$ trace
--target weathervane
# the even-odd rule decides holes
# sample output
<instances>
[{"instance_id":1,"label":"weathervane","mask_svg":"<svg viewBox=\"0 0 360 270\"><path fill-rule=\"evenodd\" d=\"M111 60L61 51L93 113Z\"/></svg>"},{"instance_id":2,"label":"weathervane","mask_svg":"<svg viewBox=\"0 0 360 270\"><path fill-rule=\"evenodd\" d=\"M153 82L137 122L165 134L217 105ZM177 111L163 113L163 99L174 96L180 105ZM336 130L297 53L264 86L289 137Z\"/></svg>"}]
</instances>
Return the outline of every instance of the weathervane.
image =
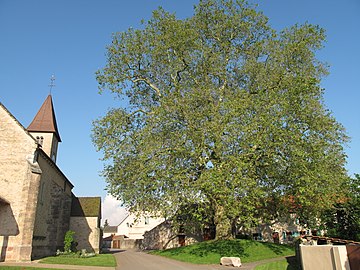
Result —
<instances>
[{"instance_id":1,"label":"weathervane","mask_svg":"<svg viewBox=\"0 0 360 270\"><path fill-rule=\"evenodd\" d=\"M49 83L50 91L50 96L51 94L52 88L55 87L55 82L54 84L55 80L55 76L53 75L52 74L50 81L51 79L50 85Z\"/></svg>"}]
</instances>

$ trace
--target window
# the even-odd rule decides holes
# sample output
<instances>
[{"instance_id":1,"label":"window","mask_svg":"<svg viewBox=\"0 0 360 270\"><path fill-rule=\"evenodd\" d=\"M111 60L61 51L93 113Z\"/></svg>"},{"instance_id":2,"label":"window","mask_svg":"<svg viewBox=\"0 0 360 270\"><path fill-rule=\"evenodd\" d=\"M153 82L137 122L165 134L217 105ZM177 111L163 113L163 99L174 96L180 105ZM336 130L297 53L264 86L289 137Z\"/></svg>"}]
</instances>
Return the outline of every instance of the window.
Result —
<instances>
[{"instance_id":1,"label":"window","mask_svg":"<svg viewBox=\"0 0 360 270\"><path fill-rule=\"evenodd\" d=\"M39 197L40 201L41 206L43 204L43 200L44 186L45 183L43 181L40 186L40 199Z\"/></svg>"},{"instance_id":2,"label":"window","mask_svg":"<svg viewBox=\"0 0 360 270\"><path fill-rule=\"evenodd\" d=\"M36 139L37 142L40 147L42 147L43 143L43 136L37 136Z\"/></svg>"}]
</instances>

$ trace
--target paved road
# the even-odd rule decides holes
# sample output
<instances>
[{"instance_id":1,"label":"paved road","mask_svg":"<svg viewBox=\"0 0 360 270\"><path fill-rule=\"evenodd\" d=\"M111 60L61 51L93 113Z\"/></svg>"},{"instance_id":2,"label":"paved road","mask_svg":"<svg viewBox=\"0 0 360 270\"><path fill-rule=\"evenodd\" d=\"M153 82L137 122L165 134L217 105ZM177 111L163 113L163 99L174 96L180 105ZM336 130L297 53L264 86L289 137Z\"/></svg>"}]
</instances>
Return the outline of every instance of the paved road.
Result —
<instances>
[{"instance_id":1,"label":"paved road","mask_svg":"<svg viewBox=\"0 0 360 270\"><path fill-rule=\"evenodd\" d=\"M244 264L239 268L228 267L219 265L196 265L177 261L169 259L164 257L158 256L136 251L127 250L125 251L121 251L114 253L114 255L117 261L117 265L116 270L226 270L235 269L248 270L252 270L257 265L265 262L266 261L260 262L250 263ZM265 261L281 260L285 258L283 257Z\"/></svg>"},{"instance_id":2,"label":"paved road","mask_svg":"<svg viewBox=\"0 0 360 270\"><path fill-rule=\"evenodd\" d=\"M8 266L17 267L29 267L35 268L33 267L40 268L49 268L60 269L79 270L115 270L115 268L113 267L106 267L90 266L70 265L50 264L46 264L38 263L33 261L31 262L0 262L0 268Z\"/></svg>"},{"instance_id":3,"label":"paved road","mask_svg":"<svg viewBox=\"0 0 360 270\"><path fill-rule=\"evenodd\" d=\"M121 251L117 253L113 253L117 261L117 266L116 270L203 270L207 269L210 270L214 270L221 269L220 266L214 266L194 265L173 260L165 258L160 256L152 255L146 253L128 250L124 251Z\"/></svg>"}]
</instances>

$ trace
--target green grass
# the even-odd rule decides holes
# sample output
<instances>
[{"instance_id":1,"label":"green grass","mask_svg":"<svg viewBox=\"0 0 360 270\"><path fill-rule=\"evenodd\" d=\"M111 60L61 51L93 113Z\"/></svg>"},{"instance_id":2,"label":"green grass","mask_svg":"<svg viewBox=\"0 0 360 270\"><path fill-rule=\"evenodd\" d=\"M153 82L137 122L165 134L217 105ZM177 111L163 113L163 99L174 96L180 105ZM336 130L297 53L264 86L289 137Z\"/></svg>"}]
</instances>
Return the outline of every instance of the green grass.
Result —
<instances>
[{"instance_id":1,"label":"green grass","mask_svg":"<svg viewBox=\"0 0 360 270\"><path fill-rule=\"evenodd\" d=\"M20 266L0 266L0 269L3 270L65 270L63 269L47 268L28 267Z\"/></svg>"},{"instance_id":2,"label":"green grass","mask_svg":"<svg viewBox=\"0 0 360 270\"><path fill-rule=\"evenodd\" d=\"M297 270L299 269L297 265L290 262L290 263L286 260L282 260L280 261L272 262L260 265L259 264L256 268L255 266L255 270Z\"/></svg>"},{"instance_id":3,"label":"green grass","mask_svg":"<svg viewBox=\"0 0 360 270\"><path fill-rule=\"evenodd\" d=\"M84 258L80 258L71 256L63 255L59 256L47 257L41 260L40 263L51 264L56 264L75 265L96 266L111 267L115 267L116 265L116 261L113 255L111 254L98 254L94 257Z\"/></svg>"},{"instance_id":4,"label":"green grass","mask_svg":"<svg viewBox=\"0 0 360 270\"><path fill-rule=\"evenodd\" d=\"M294 248L289 246L270 243L259 242L250 240L228 240L208 241L178 248L151 252L149 253L163 256L177 260L187 262L198 264L217 264L220 262L220 258L226 256L226 257L233 256L240 257L242 263L251 262L285 256L290 256L294 255Z\"/></svg>"}]
</instances>

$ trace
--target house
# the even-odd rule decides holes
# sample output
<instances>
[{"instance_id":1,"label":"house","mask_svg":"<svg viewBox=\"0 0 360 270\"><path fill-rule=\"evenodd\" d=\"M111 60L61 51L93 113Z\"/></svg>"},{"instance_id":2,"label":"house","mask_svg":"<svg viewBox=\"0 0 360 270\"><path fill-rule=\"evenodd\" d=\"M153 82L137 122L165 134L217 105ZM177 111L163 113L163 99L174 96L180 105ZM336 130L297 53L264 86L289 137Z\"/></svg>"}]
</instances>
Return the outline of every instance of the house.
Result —
<instances>
[{"instance_id":1,"label":"house","mask_svg":"<svg viewBox=\"0 0 360 270\"><path fill-rule=\"evenodd\" d=\"M116 235L117 232L117 228L119 227L115 226L105 226L103 230L103 238L105 238L111 236Z\"/></svg>"},{"instance_id":2,"label":"house","mask_svg":"<svg viewBox=\"0 0 360 270\"><path fill-rule=\"evenodd\" d=\"M117 226L110 226L108 225L103 228L102 249L103 248L107 249L108 248L112 248L112 244L113 238L116 234L117 230Z\"/></svg>"},{"instance_id":3,"label":"house","mask_svg":"<svg viewBox=\"0 0 360 270\"><path fill-rule=\"evenodd\" d=\"M104 228L103 241L103 247L106 248L125 249L140 248L146 232L151 230L156 227L160 224L166 219L158 217L144 214L140 215L132 214L127 214L123 220L116 226L108 226Z\"/></svg>"},{"instance_id":4,"label":"house","mask_svg":"<svg viewBox=\"0 0 360 270\"><path fill-rule=\"evenodd\" d=\"M55 254L57 249L63 249L65 232L71 229L75 231L75 240L78 235L78 248L91 248L95 251L99 251L100 236L99 221L101 217L100 208L100 198L76 198L72 192L74 186L56 164L58 145L61 141L58 129L51 94L45 100L30 125L26 128L10 113L4 105L0 103L0 237L0 261L27 261L36 258Z\"/></svg>"},{"instance_id":5,"label":"house","mask_svg":"<svg viewBox=\"0 0 360 270\"><path fill-rule=\"evenodd\" d=\"M244 230L240 227L240 234L246 234L254 240L264 241L285 244L294 242L293 240L302 235L307 235L316 234L316 230L311 230L305 227L300 224L298 219L294 213L291 213L287 216L283 216L271 221L272 222L261 223L257 226L248 230Z\"/></svg>"},{"instance_id":6,"label":"house","mask_svg":"<svg viewBox=\"0 0 360 270\"><path fill-rule=\"evenodd\" d=\"M144 233L151 230L155 227L162 223L165 219L149 215L143 214L139 216L138 216L134 214L128 214L120 223L117 227L117 230L116 235L123 235L127 238L132 239L143 239L144 237Z\"/></svg>"}]
</instances>

